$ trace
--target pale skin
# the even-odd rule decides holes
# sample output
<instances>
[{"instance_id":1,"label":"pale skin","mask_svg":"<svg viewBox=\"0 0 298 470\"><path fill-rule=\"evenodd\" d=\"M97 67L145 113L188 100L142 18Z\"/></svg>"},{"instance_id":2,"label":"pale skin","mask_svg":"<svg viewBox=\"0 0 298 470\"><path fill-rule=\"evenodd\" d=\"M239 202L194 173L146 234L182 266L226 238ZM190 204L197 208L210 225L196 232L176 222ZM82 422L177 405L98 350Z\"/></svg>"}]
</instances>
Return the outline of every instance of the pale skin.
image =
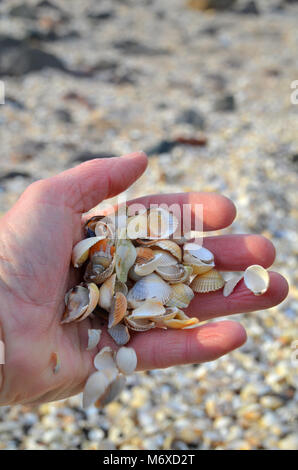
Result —
<instances>
[{"instance_id":1,"label":"pale skin","mask_svg":"<svg viewBox=\"0 0 298 470\"><path fill-rule=\"evenodd\" d=\"M0 338L5 342L5 364L0 367L0 405L25 404L37 404L68 397L82 391L87 378L94 371L93 359L98 350L107 345L117 348L114 342L104 330L98 349L86 352L88 328L102 328L98 320L87 318L84 322L60 325L64 304L65 292L78 282L78 274L70 265L72 248L82 237L82 214L91 209L102 200L112 197L125 190L145 171L147 159L144 153L138 152L118 158L92 160L57 175L30 185L17 202L1 219L0 230ZM158 329L133 335L129 345L136 350L138 358L138 370L169 367L174 365L212 361L242 345L246 340L245 330L238 322L226 320L206 323L195 329L179 331ZM280 274L270 272L270 288L264 295L256 297L241 283L229 297L224 298L221 292L196 295L186 312L190 316L197 316L201 320L270 308L284 300L288 292L287 282ZM275 250L270 241L259 235L227 235L218 237L206 237L203 244L214 253L216 265L220 270L236 271L241 270L252 264L259 264L267 268L274 262ZM147 205L151 203L198 203L204 205L204 227L206 231L221 229L230 225L236 216L235 206L229 199L216 193L191 193L147 196L137 201ZM57 353L60 361L60 370L54 374L53 353Z\"/></svg>"}]
</instances>

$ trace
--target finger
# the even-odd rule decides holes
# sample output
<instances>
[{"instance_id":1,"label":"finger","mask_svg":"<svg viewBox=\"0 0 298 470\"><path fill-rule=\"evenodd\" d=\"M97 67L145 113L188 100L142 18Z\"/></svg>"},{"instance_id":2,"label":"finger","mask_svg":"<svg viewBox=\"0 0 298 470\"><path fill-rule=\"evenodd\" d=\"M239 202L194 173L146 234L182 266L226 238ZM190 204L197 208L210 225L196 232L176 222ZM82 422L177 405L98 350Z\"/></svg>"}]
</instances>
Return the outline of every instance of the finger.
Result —
<instances>
[{"instance_id":1,"label":"finger","mask_svg":"<svg viewBox=\"0 0 298 470\"><path fill-rule=\"evenodd\" d=\"M94 159L83 163L71 169L65 171L54 177L49 179L52 187L52 195L57 198L59 192L63 194L65 204L69 206L79 213L86 212L105 199L113 197L128 188L145 171L147 164L147 157L142 151L118 157L105 159Z\"/></svg>"},{"instance_id":2,"label":"finger","mask_svg":"<svg viewBox=\"0 0 298 470\"><path fill-rule=\"evenodd\" d=\"M183 221L183 206L189 204L191 207L191 225L192 229L196 229L196 215L198 215L198 210L196 213L196 207L202 204L203 212L203 230L209 231L221 229L230 225L233 221L236 215L236 209L232 201L224 196L215 193L195 192L191 192L187 193L165 194L150 195L132 200L127 203L129 207L133 204L142 204L147 208L152 204L165 204L169 206L176 204L180 207L181 215Z\"/></svg>"},{"instance_id":3,"label":"finger","mask_svg":"<svg viewBox=\"0 0 298 470\"><path fill-rule=\"evenodd\" d=\"M216 268L220 270L237 271L242 271L252 264L258 264L266 268L267 268L273 264L275 257L275 249L271 241L260 235L223 235L225 236L206 237L203 242L203 246L210 250L214 255Z\"/></svg>"},{"instance_id":4,"label":"finger","mask_svg":"<svg viewBox=\"0 0 298 470\"><path fill-rule=\"evenodd\" d=\"M142 370L158 368L164 368L176 365L192 363L199 363L214 360L227 353L241 346L246 340L246 334L244 329L239 323L230 321L223 321L203 325L195 329L181 330L167 329L169 330L157 329L151 330L145 333L136 334L128 345L135 349L138 359L138 370Z\"/></svg>"},{"instance_id":5,"label":"finger","mask_svg":"<svg viewBox=\"0 0 298 470\"><path fill-rule=\"evenodd\" d=\"M217 317L240 313L257 311L273 307L281 302L287 297L288 291L288 282L279 274L274 272L270 272L270 282L268 290L263 295L255 296L245 285L242 279L232 293L228 297L224 297L222 290L205 294L196 294L186 311L189 316L196 316L202 321Z\"/></svg>"}]
</instances>

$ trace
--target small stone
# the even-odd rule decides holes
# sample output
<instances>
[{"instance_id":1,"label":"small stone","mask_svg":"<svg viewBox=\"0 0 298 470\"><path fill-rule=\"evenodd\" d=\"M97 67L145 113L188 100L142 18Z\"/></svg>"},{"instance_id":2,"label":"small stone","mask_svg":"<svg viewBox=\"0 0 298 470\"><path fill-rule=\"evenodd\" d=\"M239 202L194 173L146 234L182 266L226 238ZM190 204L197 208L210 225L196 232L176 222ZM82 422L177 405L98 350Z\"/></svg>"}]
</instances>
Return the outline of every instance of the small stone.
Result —
<instances>
[{"instance_id":1,"label":"small stone","mask_svg":"<svg viewBox=\"0 0 298 470\"><path fill-rule=\"evenodd\" d=\"M215 109L216 111L225 112L233 111L236 109L236 105L235 100L233 95L227 95L218 99L215 104Z\"/></svg>"},{"instance_id":2,"label":"small stone","mask_svg":"<svg viewBox=\"0 0 298 470\"><path fill-rule=\"evenodd\" d=\"M284 450L298 450L298 434L293 434L290 434L281 440L279 441L278 445L279 449Z\"/></svg>"},{"instance_id":3,"label":"small stone","mask_svg":"<svg viewBox=\"0 0 298 470\"><path fill-rule=\"evenodd\" d=\"M183 111L176 121L178 123L184 123L188 124L193 125L193 126L203 130L205 127L205 119L203 115L199 112L193 109L188 109Z\"/></svg>"}]
</instances>

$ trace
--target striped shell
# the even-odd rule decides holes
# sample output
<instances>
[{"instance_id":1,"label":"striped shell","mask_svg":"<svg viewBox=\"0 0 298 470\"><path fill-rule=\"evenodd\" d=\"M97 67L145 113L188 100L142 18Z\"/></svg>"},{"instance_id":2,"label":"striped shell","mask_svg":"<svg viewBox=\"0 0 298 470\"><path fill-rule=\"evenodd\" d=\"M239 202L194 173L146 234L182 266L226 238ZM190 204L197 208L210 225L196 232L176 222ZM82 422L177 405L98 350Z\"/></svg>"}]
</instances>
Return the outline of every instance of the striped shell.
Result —
<instances>
[{"instance_id":1,"label":"striped shell","mask_svg":"<svg viewBox=\"0 0 298 470\"><path fill-rule=\"evenodd\" d=\"M205 273L197 276L193 280L190 285L194 292L199 293L206 293L219 290L224 286L225 282L223 278L219 272L213 269Z\"/></svg>"},{"instance_id":2,"label":"striped shell","mask_svg":"<svg viewBox=\"0 0 298 470\"><path fill-rule=\"evenodd\" d=\"M172 293L170 298L166 303L167 306L174 307L183 308L187 308L194 296L194 294L191 288L185 284L181 283L176 284L172 285Z\"/></svg>"}]
</instances>

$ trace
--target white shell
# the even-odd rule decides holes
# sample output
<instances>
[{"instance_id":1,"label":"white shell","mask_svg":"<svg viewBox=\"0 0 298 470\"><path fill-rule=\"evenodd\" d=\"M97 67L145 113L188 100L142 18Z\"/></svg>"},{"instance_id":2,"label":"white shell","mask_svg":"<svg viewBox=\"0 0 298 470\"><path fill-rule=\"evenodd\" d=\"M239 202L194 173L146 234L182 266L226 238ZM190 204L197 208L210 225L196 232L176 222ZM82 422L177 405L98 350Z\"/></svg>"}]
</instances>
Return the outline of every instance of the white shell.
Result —
<instances>
[{"instance_id":1,"label":"white shell","mask_svg":"<svg viewBox=\"0 0 298 470\"><path fill-rule=\"evenodd\" d=\"M149 239L155 239L157 238L160 239L168 238L175 233L179 225L178 219L171 213L160 207L149 211L148 220Z\"/></svg>"},{"instance_id":2,"label":"white shell","mask_svg":"<svg viewBox=\"0 0 298 470\"><path fill-rule=\"evenodd\" d=\"M162 256L162 254L161 253L157 253L152 260L142 264L136 264L134 267L134 273L138 276L143 276L151 274L160 264Z\"/></svg>"},{"instance_id":3,"label":"white shell","mask_svg":"<svg viewBox=\"0 0 298 470\"><path fill-rule=\"evenodd\" d=\"M72 253L72 262L75 268L77 268L81 266L87 259L89 254L89 249L99 241L105 238L104 236L99 236L101 237L93 237L84 239L78 242L74 247Z\"/></svg>"},{"instance_id":4,"label":"white shell","mask_svg":"<svg viewBox=\"0 0 298 470\"><path fill-rule=\"evenodd\" d=\"M106 330L116 343L118 345L123 345L127 343L130 339L130 334L128 330L127 326L122 323L118 324Z\"/></svg>"},{"instance_id":5,"label":"white shell","mask_svg":"<svg viewBox=\"0 0 298 470\"><path fill-rule=\"evenodd\" d=\"M137 356L135 350L132 348L124 347L122 347L117 351L115 359L116 360L116 364L119 370L126 375L129 375L133 373L136 368L137 364Z\"/></svg>"},{"instance_id":6,"label":"white shell","mask_svg":"<svg viewBox=\"0 0 298 470\"><path fill-rule=\"evenodd\" d=\"M97 399L105 394L111 382L110 377L102 371L97 371L90 375L85 385L83 393L83 408L87 408L95 403Z\"/></svg>"},{"instance_id":7,"label":"white shell","mask_svg":"<svg viewBox=\"0 0 298 470\"><path fill-rule=\"evenodd\" d=\"M115 263L117 278L124 283L127 281L128 272L131 267L134 263L137 255L136 250L134 246L130 240L122 238L117 241L115 258L116 264Z\"/></svg>"},{"instance_id":8,"label":"white shell","mask_svg":"<svg viewBox=\"0 0 298 470\"><path fill-rule=\"evenodd\" d=\"M230 295L233 291L242 278L243 278L243 274L238 274L240 275L236 275L226 281L223 291L224 298Z\"/></svg>"},{"instance_id":9,"label":"white shell","mask_svg":"<svg viewBox=\"0 0 298 470\"><path fill-rule=\"evenodd\" d=\"M116 365L115 362L113 358L113 353L111 348L109 347L104 347L100 352L95 355L94 360L94 367L98 370L103 370L108 369L112 371L115 370L116 373Z\"/></svg>"},{"instance_id":10,"label":"white shell","mask_svg":"<svg viewBox=\"0 0 298 470\"><path fill-rule=\"evenodd\" d=\"M170 298L167 302L166 305L171 307L186 308L187 308L194 296L194 294L191 288L185 284L181 283L176 284L172 285L172 293Z\"/></svg>"},{"instance_id":11,"label":"white shell","mask_svg":"<svg viewBox=\"0 0 298 470\"><path fill-rule=\"evenodd\" d=\"M115 288L116 274L114 274L111 276L100 286L99 291L99 300L98 302L99 306L108 311L109 311L111 306Z\"/></svg>"},{"instance_id":12,"label":"white shell","mask_svg":"<svg viewBox=\"0 0 298 470\"><path fill-rule=\"evenodd\" d=\"M244 273L244 282L247 288L252 291L256 295L260 295L264 294L267 290L269 286L269 275L267 271L262 266L256 265L250 265Z\"/></svg>"},{"instance_id":13,"label":"white shell","mask_svg":"<svg viewBox=\"0 0 298 470\"><path fill-rule=\"evenodd\" d=\"M152 299L147 299L149 300L144 301L140 306L133 310L129 318L134 320L139 319L154 319L155 316L160 316L164 314L166 310L162 303Z\"/></svg>"},{"instance_id":14,"label":"white shell","mask_svg":"<svg viewBox=\"0 0 298 470\"><path fill-rule=\"evenodd\" d=\"M101 334L101 330L99 329L88 329L88 343L87 350L89 351L95 348L99 342L100 340Z\"/></svg>"},{"instance_id":15,"label":"white shell","mask_svg":"<svg viewBox=\"0 0 298 470\"><path fill-rule=\"evenodd\" d=\"M113 401L123 390L125 386L126 382L126 377L122 375L119 375L110 385L108 389L103 398L96 402L95 405L96 407L101 408L107 405Z\"/></svg>"},{"instance_id":16,"label":"white shell","mask_svg":"<svg viewBox=\"0 0 298 470\"><path fill-rule=\"evenodd\" d=\"M128 305L134 308L139 306L140 302L145 300L152 299L162 302L164 304L169 298L171 294L171 287L162 279L161 279L157 274L153 273L144 277L136 282L134 286L130 290L127 297Z\"/></svg>"},{"instance_id":17,"label":"white shell","mask_svg":"<svg viewBox=\"0 0 298 470\"><path fill-rule=\"evenodd\" d=\"M195 243L186 243L184 246L184 252L188 252L189 254L203 262L207 263L208 264L213 262L214 260L214 255L207 249L206 248Z\"/></svg>"}]
</instances>

